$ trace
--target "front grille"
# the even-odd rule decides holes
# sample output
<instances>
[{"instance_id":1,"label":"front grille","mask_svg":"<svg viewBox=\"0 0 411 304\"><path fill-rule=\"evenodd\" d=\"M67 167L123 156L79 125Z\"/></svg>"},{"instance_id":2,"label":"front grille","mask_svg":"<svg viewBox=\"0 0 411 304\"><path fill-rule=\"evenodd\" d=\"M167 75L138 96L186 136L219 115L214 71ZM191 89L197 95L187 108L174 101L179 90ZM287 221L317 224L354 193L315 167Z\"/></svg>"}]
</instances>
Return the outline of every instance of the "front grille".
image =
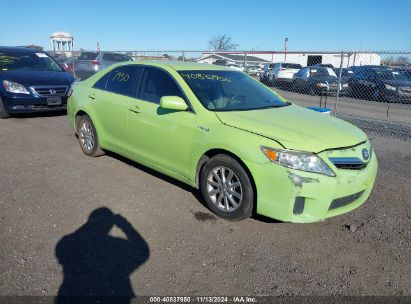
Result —
<instances>
[{"instance_id":1,"label":"front grille","mask_svg":"<svg viewBox=\"0 0 411 304\"><path fill-rule=\"evenodd\" d=\"M407 93L411 93L411 87L403 87L399 89L402 91L400 92Z\"/></svg>"},{"instance_id":2,"label":"front grille","mask_svg":"<svg viewBox=\"0 0 411 304\"><path fill-rule=\"evenodd\" d=\"M340 158L329 158L332 163L338 168L341 169L360 170L366 167L368 163L363 162L361 159L354 157L342 157Z\"/></svg>"},{"instance_id":3,"label":"front grille","mask_svg":"<svg viewBox=\"0 0 411 304\"><path fill-rule=\"evenodd\" d=\"M333 200L329 208L329 210L330 210L342 207L347 205L353 202L359 198L364 193L364 189L363 191L357 193L344 197Z\"/></svg>"},{"instance_id":4,"label":"front grille","mask_svg":"<svg viewBox=\"0 0 411 304\"><path fill-rule=\"evenodd\" d=\"M60 96L65 96L67 90L67 86L52 86L42 87L38 86L36 87L32 87L33 90L39 95L43 97Z\"/></svg>"}]
</instances>

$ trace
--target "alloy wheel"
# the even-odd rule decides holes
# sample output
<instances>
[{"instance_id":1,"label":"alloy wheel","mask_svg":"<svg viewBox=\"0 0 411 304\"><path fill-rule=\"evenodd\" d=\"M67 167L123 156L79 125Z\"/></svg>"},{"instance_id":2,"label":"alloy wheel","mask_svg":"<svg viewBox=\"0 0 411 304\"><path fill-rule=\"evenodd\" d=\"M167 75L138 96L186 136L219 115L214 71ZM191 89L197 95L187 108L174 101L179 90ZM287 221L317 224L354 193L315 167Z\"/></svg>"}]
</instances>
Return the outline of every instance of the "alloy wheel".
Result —
<instances>
[{"instance_id":1,"label":"alloy wheel","mask_svg":"<svg viewBox=\"0 0 411 304\"><path fill-rule=\"evenodd\" d=\"M93 149L95 144L95 140L94 131L92 126L89 122L85 121L81 125L79 134L80 142L84 150L91 152Z\"/></svg>"},{"instance_id":2,"label":"alloy wheel","mask_svg":"<svg viewBox=\"0 0 411 304\"><path fill-rule=\"evenodd\" d=\"M242 185L239 179L235 173L230 169L223 166L219 166L212 169L209 173L207 179L207 192L210 199L217 208L225 212L232 212L238 209L241 204L243 197Z\"/></svg>"}]
</instances>

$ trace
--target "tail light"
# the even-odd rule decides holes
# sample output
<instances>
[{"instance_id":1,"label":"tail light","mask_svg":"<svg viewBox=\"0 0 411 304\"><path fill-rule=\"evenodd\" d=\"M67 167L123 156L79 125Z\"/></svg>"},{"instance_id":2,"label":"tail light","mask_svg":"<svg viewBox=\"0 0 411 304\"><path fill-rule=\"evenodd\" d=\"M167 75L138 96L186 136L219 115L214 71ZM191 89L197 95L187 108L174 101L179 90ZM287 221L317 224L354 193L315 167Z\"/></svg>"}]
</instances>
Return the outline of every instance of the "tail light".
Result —
<instances>
[{"instance_id":1,"label":"tail light","mask_svg":"<svg viewBox=\"0 0 411 304\"><path fill-rule=\"evenodd\" d=\"M101 63L100 62L96 60L92 60L91 63L95 65L101 65Z\"/></svg>"}]
</instances>

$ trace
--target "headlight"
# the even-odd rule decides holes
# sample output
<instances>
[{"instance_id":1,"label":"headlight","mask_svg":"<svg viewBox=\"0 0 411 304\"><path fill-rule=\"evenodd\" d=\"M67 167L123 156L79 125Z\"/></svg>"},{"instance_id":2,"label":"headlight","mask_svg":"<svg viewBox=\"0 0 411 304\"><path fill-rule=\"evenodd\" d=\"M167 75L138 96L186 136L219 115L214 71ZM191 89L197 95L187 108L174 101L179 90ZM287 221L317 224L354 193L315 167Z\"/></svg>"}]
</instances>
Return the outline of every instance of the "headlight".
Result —
<instances>
[{"instance_id":1,"label":"headlight","mask_svg":"<svg viewBox=\"0 0 411 304\"><path fill-rule=\"evenodd\" d=\"M317 83L316 86L319 87L327 87L327 84L325 83Z\"/></svg>"},{"instance_id":2,"label":"headlight","mask_svg":"<svg viewBox=\"0 0 411 304\"><path fill-rule=\"evenodd\" d=\"M284 150L276 149L265 147L261 147L262 152L267 156L269 160L285 167L291 168L297 170L318 173L323 174L329 176L335 176L334 172L331 169L321 158L316 155L309 152L301 152Z\"/></svg>"},{"instance_id":3,"label":"headlight","mask_svg":"<svg viewBox=\"0 0 411 304\"><path fill-rule=\"evenodd\" d=\"M28 90L22 85L21 84L6 80L3 80L3 86L5 90L12 93L29 94L30 94Z\"/></svg>"},{"instance_id":4,"label":"headlight","mask_svg":"<svg viewBox=\"0 0 411 304\"><path fill-rule=\"evenodd\" d=\"M346 83L342 85L343 88L347 88L349 85Z\"/></svg>"},{"instance_id":5,"label":"headlight","mask_svg":"<svg viewBox=\"0 0 411 304\"><path fill-rule=\"evenodd\" d=\"M396 91L396 87L386 84L385 83L385 88L388 90Z\"/></svg>"}]
</instances>

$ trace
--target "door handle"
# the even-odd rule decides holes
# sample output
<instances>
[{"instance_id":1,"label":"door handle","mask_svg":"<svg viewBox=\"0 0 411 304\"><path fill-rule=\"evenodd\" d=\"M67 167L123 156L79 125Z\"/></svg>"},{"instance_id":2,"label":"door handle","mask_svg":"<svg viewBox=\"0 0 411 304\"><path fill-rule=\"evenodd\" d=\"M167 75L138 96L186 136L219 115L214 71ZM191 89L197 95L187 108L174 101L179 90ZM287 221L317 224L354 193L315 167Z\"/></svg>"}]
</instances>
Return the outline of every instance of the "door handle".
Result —
<instances>
[{"instance_id":1,"label":"door handle","mask_svg":"<svg viewBox=\"0 0 411 304\"><path fill-rule=\"evenodd\" d=\"M95 98L95 94L92 93L88 95L89 98L94 100Z\"/></svg>"},{"instance_id":2,"label":"door handle","mask_svg":"<svg viewBox=\"0 0 411 304\"><path fill-rule=\"evenodd\" d=\"M135 113L140 113L141 112L139 107L136 105L128 109L132 112Z\"/></svg>"}]
</instances>

